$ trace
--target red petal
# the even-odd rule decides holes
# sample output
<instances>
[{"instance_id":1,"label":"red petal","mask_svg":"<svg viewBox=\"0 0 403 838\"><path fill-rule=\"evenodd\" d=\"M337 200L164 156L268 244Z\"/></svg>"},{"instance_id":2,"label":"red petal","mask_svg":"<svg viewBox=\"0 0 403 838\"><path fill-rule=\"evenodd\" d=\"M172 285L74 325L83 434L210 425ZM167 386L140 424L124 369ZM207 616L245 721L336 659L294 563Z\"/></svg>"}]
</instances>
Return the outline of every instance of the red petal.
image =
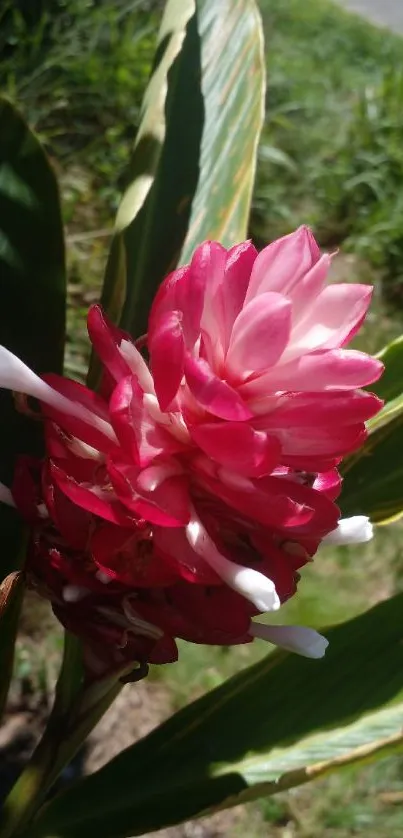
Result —
<instances>
[{"instance_id":1,"label":"red petal","mask_svg":"<svg viewBox=\"0 0 403 838\"><path fill-rule=\"evenodd\" d=\"M90 549L95 562L99 568L121 583L133 587L158 587L172 584L178 579L176 575L160 557L156 554L152 540L147 531L142 535L141 531L105 524L97 527L91 538Z\"/></svg>"},{"instance_id":2,"label":"red petal","mask_svg":"<svg viewBox=\"0 0 403 838\"><path fill-rule=\"evenodd\" d=\"M73 503L89 512L113 523L120 524L126 524L130 519L118 500L114 497L112 493L105 491L102 497L97 496L93 491L99 487L89 488L79 484L74 478L69 476L59 467L51 462L50 467L51 478L59 488Z\"/></svg>"},{"instance_id":3,"label":"red petal","mask_svg":"<svg viewBox=\"0 0 403 838\"><path fill-rule=\"evenodd\" d=\"M137 515L153 523L169 527L185 526L189 519L189 502L187 480L184 476L169 477L158 485L153 491L145 491L140 489L138 480L141 475L141 470L135 466L124 462L112 461L108 464L108 470L114 487L119 498L128 509Z\"/></svg>"},{"instance_id":4,"label":"red petal","mask_svg":"<svg viewBox=\"0 0 403 838\"><path fill-rule=\"evenodd\" d=\"M44 415L56 423L65 431L83 441L94 448L105 453L115 449L116 445L109 436L103 433L99 428L81 419L61 412L43 403L41 405ZM109 424L109 415L107 403L91 390L80 383L51 374L42 377L53 389L70 399L79 403L93 413L94 417L98 417Z\"/></svg>"},{"instance_id":5,"label":"red petal","mask_svg":"<svg viewBox=\"0 0 403 838\"><path fill-rule=\"evenodd\" d=\"M185 370L186 380L193 395L200 405L213 414L224 419L239 421L250 419L253 415L236 390L227 383L214 374L209 365L205 360L188 356L185 362Z\"/></svg>"},{"instance_id":6,"label":"red petal","mask_svg":"<svg viewBox=\"0 0 403 838\"><path fill-rule=\"evenodd\" d=\"M184 340L180 313L174 311L163 314L149 339L149 345L155 388L161 409L165 411L176 395L183 376L184 364Z\"/></svg>"},{"instance_id":7,"label":"red petal","mask_svg":"<svg viewBox=\"0 0 403 838\"><path fill-rule=\"evenodd\" d=\"M89 335L94 348L100 359L112 377L117 382L123 377L131 374L131 370L119 350L120 342L124 339L130 340L130 337L112 325L100 305L92 305L88 312L87 321L87 326Z\"/></svg>"},{"instance_id":8,"label":"red petal","mask_svg":"<svg viewBox=\"0 0 403 838\"><path fill-rule=\"evenodd\" d=\"M228 422L204 423L190 427L191 437L210 458L232 470L242 475L259 477L270 473L280 460L281 444L274 436L268 436L265 432L256 431L248 423L226 421Z\"/></svg>"},{"instance_id":9,"label":"red petal","mask_svg":"<svg viewBox=\"0 0 403 838\"><path fill-rule=\"evenodd\" d=\"M182 528L170 529L163 527L154 527L154 540L156 547L161 553L177 574L191 583L210 585L222 585L222 580L210 566L205 562L203 558L192 549Z\"/></svg>"},{"instance_id":10,"label":"red petal","mask_svg":"<svg viewBox=\"0 0 403 838\"><path fill-rule=\"evenodd\" d=\"M145 468L154 458L162 454L168 454L182 450L183 444L157 423L151 415L145 403L144 393L134 376L123 379L114 391L110 404L110 413L113 426L122 446L132 460Z\"/></svg>"}]
</instances>

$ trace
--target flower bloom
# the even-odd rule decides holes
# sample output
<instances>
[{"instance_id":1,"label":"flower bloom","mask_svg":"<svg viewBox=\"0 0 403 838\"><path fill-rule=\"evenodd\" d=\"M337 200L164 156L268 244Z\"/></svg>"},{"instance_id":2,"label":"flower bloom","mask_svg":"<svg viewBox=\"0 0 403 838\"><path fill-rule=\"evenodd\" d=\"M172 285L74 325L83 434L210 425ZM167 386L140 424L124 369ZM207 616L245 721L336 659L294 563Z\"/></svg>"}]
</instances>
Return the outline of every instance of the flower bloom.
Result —
<instances>
[{"instance_id":1,"label":"flower bloom","mask_svg":"<svg viewBox=\"0 0 403 838\"><path fill-rule=\"evenodd\" d=\"M163 283L151 309L147 342L149 365L126 333L111 325L98 305L89 310L89 336L104 368L99 395L73 381L51 375L40 379L3 347L0 354L0 385L39 399L45 423L46 457L42 464L21 459L16 471L11 498L33 528L27 574L43 595L51 599L56 614L66 627L85 638L93 659L110 667L132 660L158 663L176 659L175 638L221 645L249 642L257 636L315 658L322 656L327 642L309 628L260 625L251 619L261 612L274 611L295 592L299 569L311 558L322 541L363 541L372 535L368 522L361 518L339 524L339 511L334 502L341 488L337 463L365 439L365 422L381 408L379 399L361 388L379 377L383 365L366 354L344 348L360 326L370 302L371 289L363 285L324 285L330 257L321 254L310 232L305 227L257 252L249 241L228 250L212 241L198 247L190 265L174 271Z\"/></svg>"}]
</instances>

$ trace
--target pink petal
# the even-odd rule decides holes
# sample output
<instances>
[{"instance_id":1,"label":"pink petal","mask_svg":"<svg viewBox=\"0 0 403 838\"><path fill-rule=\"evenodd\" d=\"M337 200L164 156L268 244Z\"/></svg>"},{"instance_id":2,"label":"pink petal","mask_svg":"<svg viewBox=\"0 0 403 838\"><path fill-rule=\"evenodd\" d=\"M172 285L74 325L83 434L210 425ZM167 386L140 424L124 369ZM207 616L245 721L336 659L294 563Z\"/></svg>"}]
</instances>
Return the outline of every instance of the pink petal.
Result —
<instances>
[{"instance_id":1,"label":"pink petal","mask_svg":"<svg viewBox=\"0 0 403 838\"><path fill-rule=\"evenodd\" d=\"M93 346L97 354L102 362L117 383L121 378L130 374L130 370L119 350L119 346L123 336L121 332L113 326L99 305L94 305L89 308L87 319L87 326L90 339Z\"/></svg>"},{"instance_id":2,"label":"pink petal","mask_svg":"<svg viewBox=\"0 0 403 838\"><path fill-rule=\"evenodd\" d=\"M186 289L190 267L184 266L170 273L161 284L154 298L149 317L148 328L148 332L149 336L153 334L154 330L158 328L158 324L162 316L170 311L177 310L183 311L183 301L184 289Z\"/></svg>"},{"instance_id":3,"label":"pink petal","mask_svg":"<svg viewBox=\"0 0 403 838\"><path fill-rule=\"evenodd\" d=\"M151 341L160 321L161 317L171 311L181 312L183 316L182 325L186 346L192 348L200 333L200 322L203 310L205 285L207 277L205 266L208 261L208 251L202 244L194 253L191 265L182 267L170 274L161 285L154 300L150 313L148 334Z\"/></svg>"},{"instance_id":4,"label":"pink petal","mask_svg":"<svg viewBox=\"0 0 403 838\"><path fill-rule=\"evenodd\" d=\"M77 506L103 519L115 524L127 523L127 516L124 510L114 494L107 490L103 490L96 486L85 486L78 483L55 464L50 464L50 471L52 479L59 489L63 493Z\"/></svg>"},{"instance_id":5,"label":"pink petal","mask_svg":"<svg viewBox=\"0 0 403 838\"><path fill-rule=\"evenodd\" d=\"M326 287L317 297L305 311L303 316L293 330L289 348L283 360L288 361L291 357L320 348L326 348L331 349L343 346L350 340L360 327L369 306L372 294L372 289L369 285L334 284Z\"/></svg>"},{"instance_id":6,"label":"pink petal","mask_svg":"<svg viewBox=\"0 0 403 838\"><path fill-rule=\"evenodd\" d=\"M247 423L226 421L228 422L204 423L194 426L190 429L191 437L210 458L232 470L244 475L257 477L270 473L279 461L281 447L276 438L270 437L264 432L256 431Z\"/></svg>"},{"instance_id":7,"label":"pink petal","mask_svg":"<svg viewBox=\"0 0 403 838\"><path fill-rule=\"evenodd\" d=\"M213 414L221 418L241 421L251 418L252 414L235 389L215 375L206 361L189 356L185 362L185 374L187 383L193 395L200 405Z\"/></svg>"},{"instance_id":8,"label":"pink petal","mask_svg":"<svg viewBox=\"0 0 403 838\"><path fill-rule=\"evenodd\" d=\"M136 515L142 517L151 522L163 526L172 527L185 526L189 519L189 503L187 481L186 477L178 476L171 477L158 484L156 488L147 492L143 489L139 480L142 472L136 467L124 462L111 461L108 465L108 470L117 495L123 504Z\"/></svg>"},{"instance_id":9,"label":"pink petal","mask_svg":"<svg viewBox=\"0 0 403 838\"><path fill-rule=\"evenodd\" d=\"M287 345L290 333L291 319L291 305L288 299L279 294L268 292L253 299L241 312L235 321L232 332L230 344L226 359L226 368L236 375L245 377L251 374L265 369L275 364L281 356Z\"/></svg>"},{"instance_id":10,"label":"pink petal","mask_svg":"<svg viewBox=\"0 0 403 838\"><path fill-rule=\"evenodd\" d=\"M254 421L254 428L262 430L267 430L291 428L317 428L323 425L328 429L334 426L347 425L366 421L377 413L381 408L383 403L378 397L371 393L358 389L345 391L328 391L320 393L295 392L285 393L281 395L274 401L272 396L267 399L257 400L249 405L258 416ZM264 411L266 401L268 411Z\"/></svg>"},{"instance_id":11,"label":"pink petal","mask_svg":"<svg viewBox=\"0 0 403 838\"><path fill-rule=\"evenodd\" d=\"M183 444L156 422L147 406L146 398L135 377L129 377L122 380L115 389L110 402L110 413L111 421L122 446L131 459L143 467L148 465L157 456L182 450Z\"/></svg>"},{"instance_id":12,"label":"pink petal","mask_svg":"<svg viewBox=\"0 0 403 838\"><path fill-rule=\"evenodd\" d=\"M151 336L149 343L154 383L161 410L165 411L176 395L183 376L184 366L184 340L181 322L182 318L180 312L172 311L162 315Z\"/></svg>"},{"instance_id":13,"label":"pink petal","mask_svg":"<svg viewBox=\"0 0 403 838\"><path fill-rule=\"evenodd\" d=\"M320 258L320 251L310 230L306 227L301 227L296 231L275 241L261 251L254 264L245 300L246 304L255 296L269 291L274 292L279 292L286 295L313 266Z\"/></svg>"},{"instance_id":14,"label":"pink petal","mask_svg":"<svg viewBox=\"0 0 403 838\"><path fill-rule=\"evenodd\" d=\"M220 471L220 480L212 478L205 473L199 475L199 481L211 492L219 497L230 507L237 510L247 517L279 532L286 532L290 538L292 533L319 535L326 533L335 528L339 515L337 507L326 497L306 486L300 485L287 478L267 477L251 481L249 488L229 483L228 476Z\"/></svg>"},{"instance_id":15,"label":"pink petal","mask_svg":"<svg viewBox=\"0 0 403 838\"><path fill-rule=\"evenodd\" d=\"M287 295L292 300L292 317L293 325L297 323L306 311L309 311L314 302L324 287L332 259L331 254L323 254L317 262L313 265L311 269L304 274L293 287L288 290Z\"/></svg>"},{"instance_id":16,"label":"pink petal","mask_svg":"<svg viewBox=\"0 0 403 838\"><path fill-rule=\"evenodd\" d=\"M376 359L356 350L333 349L335 350L319 350L305 354L287 364L277 366L253 381L242 385L239 390L244 400L256 399L269 391L323 391L360 388L377 380L383 372L383 364Z\"/></svg>"},{"instance_id":17,"label":"pink petal","mask_svg":"<svg viewBox=\"0 0 403 838\"><path fill-rule=\"evenodd\" d=\"M358 424L344 425L337 426L333 425L330 429L325 427L311 428L294 429L291 434L278 431L282 447L282 462L291 465L288 458L296 456L312 460L316 456L328 459L343 456L360 445L366 439L366 431L362 422Z\"/></svg>"},{"instance_id":18,"label":"pink petal","mask_svg":"<svg viewBox=\"0 0 403 838\"><path fill-rule=\"evenodd\" d=\"M224 351L226 354L230 340L233 325L235 320L242 309L253 265L257 256L257 251L251 242L247 241L235 246L228 251L219 303L221 308L222 339Z\"/></svg>"},{"instance_id":19,"label":"pink petal","mask_svg":"<svg viewBox=\"0 0 403 838\"><path fill-rule=\"evenodd\" d=\"M313 484L313 489L323 493L332 500L335 500L339 495L341 490L342 480L340 475L337 469L332 469L318 474Z\"/></svg>"},{"instance_id":20,"label":"pink petal","mask_svg":"<svg viewBox=\"0 0 403 838\"><path fill-rule=\"evenodd\" d=\"M134 345L129 334L116 327L107 317L99 305L93 305L89 311L87 321L88 332L95 350L103 364L104 368L112 379L113 385L126 376L131 374L135 374L144 391L154 393L153 381L149 370L145 361Z\"/></svg>"},{"instance_id":21,"label":"pink petal","mask_svg":"<svg viewBox=\"0 0 403 838\"><path fill-rule=\"evenodd\" d=\"M107 403L91 390L79 383L53 374L47 374L44 379L56 393L60 393L63 398L76 405L76 415L63 411L64 402L62 402L60 409L42 402L42 411L45 416L60 426L63 430L98 450L107 453L116 448L117 440L109 419ZM80 415L80 405L84 410L82 419Z\"/></svg>"},{"instance_id":22,"label":"pink petal","mask_svg":"<svg viewBox=\"0 0 403 838\"><path fill-rule=\"evenodd\" d=\"M224 330L223 313L221 303L222 289L227 254L226 250L217 242L205 242L196 252L192 262L192 280L196 269L206 277L205 285L203 311L200 323L200 332L207 337L206 347L213 346L213 352L207 355L207 359L212 367L217 370L224 357L224 348L223 344Z\"/></svg>"}]
</instances>

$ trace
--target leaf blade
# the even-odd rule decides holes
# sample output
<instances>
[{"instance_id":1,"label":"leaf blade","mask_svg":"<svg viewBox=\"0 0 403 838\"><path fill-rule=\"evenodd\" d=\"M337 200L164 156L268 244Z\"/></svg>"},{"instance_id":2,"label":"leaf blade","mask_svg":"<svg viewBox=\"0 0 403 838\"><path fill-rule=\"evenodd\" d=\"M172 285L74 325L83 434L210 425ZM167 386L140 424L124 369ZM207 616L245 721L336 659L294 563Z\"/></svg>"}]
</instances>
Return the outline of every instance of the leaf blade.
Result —
<instances>
[{"instance_id":1,"label":"leaf blade","mask_svg":"<svg viewBox=\"0 0 403 838\"><path fill-rule=\"evenodd\" d=\"M0 341L37 372L62 372L65 323L65 276L63 231L56 178L40 144L9 100L0 99ZM0 480L7 485L11 484L17 454L39 455L42 449L42 436L38 424L16 412L11 392L0 390ZM22 523L14 510L0 503L0 525L2 536L2 550L0 580L22 566L24 556ZM0 633L0 658L3 663L3 700L7 691L21 596L20 585L16 585L10 595L11 599L4 618L8 625Z\"/></svg>"},{"instance_id":2,"label":"leaf blade","mask_svg":"<svg viewBox=\"0 0 403 838\"><path fill-rule=\"evenodd\" d=\"M32 838L40 838L56 834L63 838L84 838L91 830L101 838L121 838L170 825L212 808L231 804L267 789L267 785L287 774L285 760L306 771L307 754L311 765L317 764L319 736L324 744L335 734L338 754L344 737L343 753L351 752L352 732L362 716L370 717L386 702L394 702L403 689L403 595L399 595L364 614L329 630L330 647L327 657L320 663L279 652L234 677L220 687L182 710L140 742L123 752L103 769L58 797L40 815ZM366 744L379 735L380 725L370 720L374 728L367 735ZM101 788L112 790L107 799L102 799ZM336 726L341 730L338 734L331 733Z\"/></svg>"},{"instance_id":3,"label":"leaf blade","mask_svg":"<svg viewBox=\"0 0 403 838\"><path fill-rule=\"evenodd\" d=\"M247 237L248 220L256 166L257 148L264 117L265 68L262 23L254 0L236 3L226 0L219 4L202 0L198 3L199 17L199 28L202 46L202 87L206 110L201 149L201 175L193 203L189 229L179 261L183 264L189 261L196 246L206 239L218 239L224 246L229 247Z\"/></svg>"}]
</instances>

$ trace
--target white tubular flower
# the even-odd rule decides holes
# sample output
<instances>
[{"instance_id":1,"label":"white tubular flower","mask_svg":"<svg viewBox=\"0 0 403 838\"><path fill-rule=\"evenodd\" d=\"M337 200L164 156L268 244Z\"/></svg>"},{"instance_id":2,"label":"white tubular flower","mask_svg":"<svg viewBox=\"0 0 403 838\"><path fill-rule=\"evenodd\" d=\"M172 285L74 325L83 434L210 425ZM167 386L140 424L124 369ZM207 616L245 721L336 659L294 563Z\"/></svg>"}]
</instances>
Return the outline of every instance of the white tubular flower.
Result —
<instances>
[{"instance_id":1,"label":"white tubular flower","mask_svg":"<svg viewBox=\"0 0 403 838\"><path fill-rule=\"evenodd\" d=\"M327 545L343 545L363 543L370 541L373 537L373 527L368 517L364 516L354 516L349 518L341 519L338 524L337 528L323 538L322 544Z\"/></svg>"},{"instance_id":2,"label":"white tubular flower","mask_svg":"<svg viewBox=\"0 0 403 838\"><path fill-rule=\"evenodd\" d=\"M296 653L307 658L318 659L323 657L329 642L321 635L313 629L301 626L268 625L254 622L251 623L250 634L254 637L260 638L288 651Z\"/></svg>"}]
</instances>

